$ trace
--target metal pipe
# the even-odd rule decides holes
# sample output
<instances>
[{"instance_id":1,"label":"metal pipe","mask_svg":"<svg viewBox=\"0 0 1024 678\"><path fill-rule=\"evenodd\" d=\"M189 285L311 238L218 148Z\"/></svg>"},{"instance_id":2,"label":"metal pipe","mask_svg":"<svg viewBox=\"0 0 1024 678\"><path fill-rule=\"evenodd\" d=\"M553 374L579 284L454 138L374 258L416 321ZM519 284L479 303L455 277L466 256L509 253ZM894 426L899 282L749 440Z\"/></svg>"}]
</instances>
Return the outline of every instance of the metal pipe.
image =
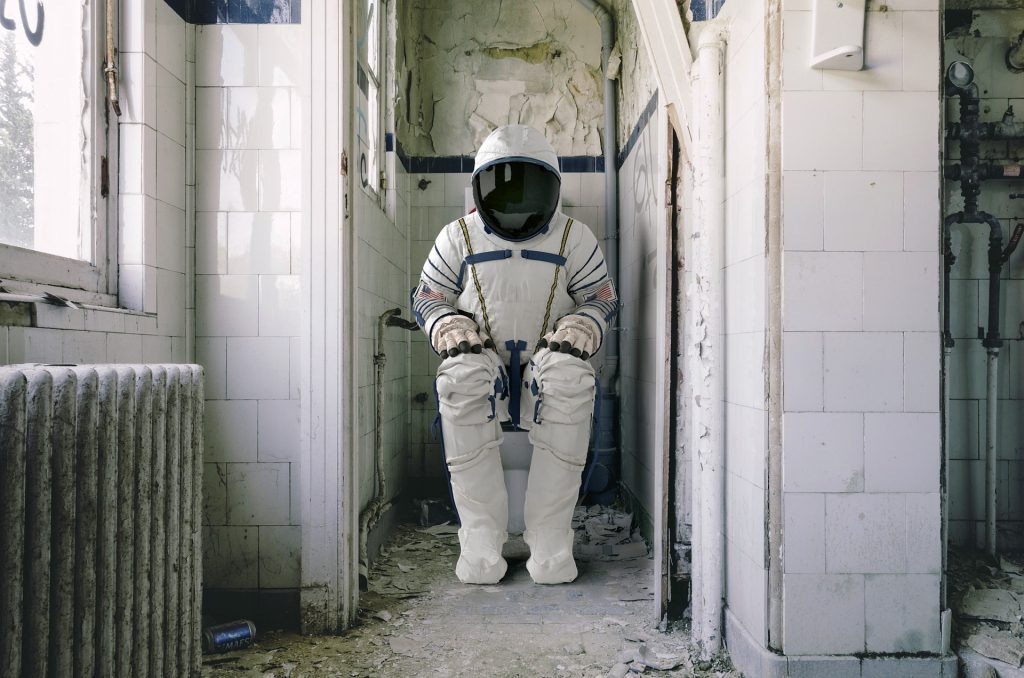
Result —
<instances>
[{"instance_id":1,"label":"metal pipe","mask_svg":"<svg viewBox=\"0 0 1024 678\"><path fill-rule=\"evenodd\" d=\"M948 560L949 510L948 474L950 466L950 421L951 417L949 411L951 392L949 369L953 346L950 339L950 343L944 343L943 352L942 414L943 420L943 456L940 477L947 480L940 485L942 563L942 571L940 600L942 609L948 608L948 584L946 575ZM948 332L948 325L944 330L943 334L944 338ZM948 272L946 291L948 299Z\"/></svg>"},{"instance_id":2,"label":"metal pipe","mask_svg":"<svg viewBox=\"0 0 1024 678\"><path fill-rule=\"evenodd\" d=\"M997 522L996 518L997 494L997 422L998 388L997 389L999 348L990 348L987 352L987 414L986 421L985 488L986 495L985 518L986 550L990 557L995 558L997 554Z\"/></svg>"},{"instance_id":3,"label":"metal pipe","mask_svg":"<svg viewBox=\"0 0 1024 678\"><path fill-rule=\"evenodd\" d=\"M115 0L106 0L105 24L106 61L104 69L108 90L108 98L116 116L121 117L121 110L117 82L118 69L116 63L117 51L115 45L115 37L114 14Z\"/></svg>"},{"instance_id":4,"label":"metal pipe","mask_svg":"<svg viewBox=\"0 0 1024 678\"><path fill-rule=\"evenodd\" d=\"M361 577L368 577L368 561L367 542L369 532L381 517L391 506L391 502L387 500L387 483L385 469L383 434L383 387L384 369L387 359L384 347L384 335L387 326L397 326L411 331L420 329L417 324L398 317L401 312L401 308L394 308L386 311L378 317L376 344L376 352L374 356L375 372L375 395L374 399L375 419L374 444L374 459L376 482L374 495L360 514L359 551L359 568Z\"/></svg>"},{"instance_id":5,"label":"metal pipe","mask_svg":"<svg viewBox=\"0 0 1024 678\"><path fill-rule=\"evenodd\" d=\"M694 378L697 420L693 425L694 454L699 456L700 474L695 483L700 485L700 503L694 508L700 523L700 543L697 557L701 560L700 581L695 583L694 597L700 596L701 616L694 619L695 635L705 659L722 649L723 621L725 484L724 479L724 388L723 245L725 218L724 72L725 29L723 25L711 25L702 32L698 44L695 74L699 80L700 96L698 108L699 130L697 145L698 158L695 191L700 212L698 219L700 231L694 235L696 286L698 290L697 308L699 348L694 352L696 363L690 371Z\"/></svg>"}]
</instances>

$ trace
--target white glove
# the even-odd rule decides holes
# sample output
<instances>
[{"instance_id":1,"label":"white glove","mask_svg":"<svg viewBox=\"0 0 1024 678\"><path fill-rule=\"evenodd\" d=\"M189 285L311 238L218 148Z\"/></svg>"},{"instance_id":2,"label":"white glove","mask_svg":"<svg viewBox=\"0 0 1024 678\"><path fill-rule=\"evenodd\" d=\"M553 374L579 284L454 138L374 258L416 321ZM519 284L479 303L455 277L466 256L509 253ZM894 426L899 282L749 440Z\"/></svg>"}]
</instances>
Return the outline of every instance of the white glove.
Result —
<instances>
[{"instance_id":1,"label":"white glove","mask_svg":"<svg viewBox=\"0 0 1024 678\"><path fill-rule=\"evenodd\" d=\"M556 321L554 330L545 335L542 341L542 346L546 345L553 352L569 353L584 360L588 359L594 350L598 347L600 338L599 329L596 323L585 315L571 314L562 317Z\"/></svg>"},{"instance_id":2,"label":"white glove","mask_svg":"<svg viewBox=\"0 0 1024 678\"><path fill-rule=\"evenodd\" d=\"M431 340L432 345L437 353L444 357L453 357L462 353L481 353L483 343L477 331L478 327L475 321L463 315L456 314L444 317L437 321L433 329Z\"/></svg>"}]
</instances>

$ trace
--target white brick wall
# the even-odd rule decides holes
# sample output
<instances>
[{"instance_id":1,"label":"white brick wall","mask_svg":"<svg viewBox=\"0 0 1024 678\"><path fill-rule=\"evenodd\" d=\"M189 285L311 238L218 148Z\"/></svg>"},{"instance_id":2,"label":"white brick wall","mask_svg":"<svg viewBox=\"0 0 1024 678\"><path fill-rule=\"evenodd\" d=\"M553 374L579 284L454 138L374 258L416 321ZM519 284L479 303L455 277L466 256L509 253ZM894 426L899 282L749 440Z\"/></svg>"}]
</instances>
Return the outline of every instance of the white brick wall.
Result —
<instances>
[{"instance_id":1,"label":"white brick wall","mask_svg":"<svg viewBox=\"0 0 1024 678\"><path fill-rule=\"evenodd\" d=\"M196 243L196 359L206 368L207 384L204 543L209 588L297 588L299 581L300 528L298 455L299 437L298 337L301 305L299 258L301 121L303 110L300 25L221 25L196 28L195 103Z\"/></svg>"},{"instance_id":2,"label":"white brick wall","mask_svg":"<svg viewBox=\"0 0 1024 678\"><path fill-rule=\"evenodd\" d=\"M938 336L940 279L936 201L939 165L938 4L917 2L913 12L890 4L887 11L868 11L864 71L815 71L808 68L811 13L805 3L787 1L784 8L782 133L784 249L783 304L784 356L784 650L787 655L938 651L939 493L940 444Z\"/></svg>"}]
</instances>

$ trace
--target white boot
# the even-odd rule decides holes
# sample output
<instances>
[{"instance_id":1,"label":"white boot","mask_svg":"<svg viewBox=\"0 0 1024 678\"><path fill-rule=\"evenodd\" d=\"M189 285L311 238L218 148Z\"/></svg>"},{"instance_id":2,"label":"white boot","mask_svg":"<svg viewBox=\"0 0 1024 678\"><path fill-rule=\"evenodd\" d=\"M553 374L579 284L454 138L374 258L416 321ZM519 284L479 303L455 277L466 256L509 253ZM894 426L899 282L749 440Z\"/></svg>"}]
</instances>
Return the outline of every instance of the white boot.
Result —
<instances>
[{"instance_id":1,"label":"white boot","mask_svg":"<svg viewBox=\"0 0 1024 678\"><path fill-rule=\"evenodd\" d=\"M502 439L499 423L500 411L495 404L503 398L503 371L495 353L485 350L483 354L464 354L444 361L438 371L437 386L446 459L451 475L452 492L461 522L459 533L461 550L455 573L463 583L490 584L498 582L505 574L507 565L501 554L502 546L507 538L508 505L499 450Z\"/></svg>"},{"instance_id":2,"label":"white boot","mask_svg":"<svg viewBox=\"0 0 1024 678\"><path fill-rule=\"evenodd\" d=\"M524 539L532 551L526 568L536 583L553 584L573 581L578 575L572 552L574 535L571 525L587 454L595 389L594 372L589 363L569 355L542 350L533 358L530 375L531 391L536 390L533 422L529 437L534 446L526 496Z\"/></svg>"}]
</instances>

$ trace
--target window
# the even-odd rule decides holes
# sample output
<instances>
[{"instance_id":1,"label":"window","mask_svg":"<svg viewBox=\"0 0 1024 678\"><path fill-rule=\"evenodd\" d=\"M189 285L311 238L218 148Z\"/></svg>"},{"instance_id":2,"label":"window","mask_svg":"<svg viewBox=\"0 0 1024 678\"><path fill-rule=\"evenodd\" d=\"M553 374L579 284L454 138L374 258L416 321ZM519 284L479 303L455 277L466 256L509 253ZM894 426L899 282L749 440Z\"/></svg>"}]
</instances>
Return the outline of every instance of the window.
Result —
<instances>
[{"instance_id":1,"label":"window","mask_svg":"<svg viewBox=\"0 0 1024 678\"><path fill-rule=\"evenodd\" d=\"M358 168L361 185L367 192L376 195L381 186L381 108L380 104L381 90L381 53L380 48L382 4L381 0L364 0L361 4L362 10L361 32L357 44L358 54L356 79L358 88L357 137L359 148Z\"/></svg>"},{"instance_id":2,"label":"window","mask_svg":"<svg viewBox=\"0 0 1024 678\"><path fill-rule=\"evenodd\" d=\"M103 77L101 4L97 1L73 2L12 1L0 2L0 276L8 286L13 281L66 287L79 301L110 303L111 244L116 244L116 238L107 234L107 201L101 184L108 154L105 87Z\"/></svg>"}]
</instances>

